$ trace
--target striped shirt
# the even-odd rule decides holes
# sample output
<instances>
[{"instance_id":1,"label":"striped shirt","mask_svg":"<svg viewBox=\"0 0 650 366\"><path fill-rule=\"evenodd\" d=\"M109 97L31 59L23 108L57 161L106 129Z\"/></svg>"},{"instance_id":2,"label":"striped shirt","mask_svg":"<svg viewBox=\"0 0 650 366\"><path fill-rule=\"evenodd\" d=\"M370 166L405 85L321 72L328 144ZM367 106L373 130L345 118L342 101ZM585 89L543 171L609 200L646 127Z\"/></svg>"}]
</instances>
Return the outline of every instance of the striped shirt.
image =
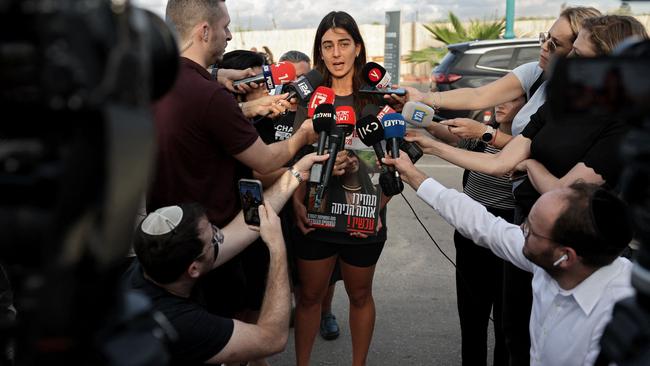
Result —
<instances>
[{"instance_id":1,"label":"striped shirt","mask_svg":"<svg viewBox=\"0 0 650 366\"><path fill-rule=\"evenodd\" d=\"M486 207L499 209L510 210L515 208L515 202L512 190L512 185L506 176L496 177L482 173L473 171L468 171L467 181L464 187L464 193L473 199ZM490 145L486 145L484 153L495 154L501 150Z\"/></svg>"}]
</instances>

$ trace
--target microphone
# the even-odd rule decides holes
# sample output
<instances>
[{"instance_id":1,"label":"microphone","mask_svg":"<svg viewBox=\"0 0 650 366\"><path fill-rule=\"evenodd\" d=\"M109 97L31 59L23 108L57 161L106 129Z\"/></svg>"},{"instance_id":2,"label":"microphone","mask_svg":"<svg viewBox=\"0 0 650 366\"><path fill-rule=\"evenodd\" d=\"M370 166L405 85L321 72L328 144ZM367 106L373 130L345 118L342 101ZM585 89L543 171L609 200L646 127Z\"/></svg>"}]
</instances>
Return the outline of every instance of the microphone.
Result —
<instances>
[{"instance_id":1,"label":"microphone","mask_svg":"<svg viewBox=\"0 0 650 366\"><path fill-rule=\"evenodd\" d=\"M317 155L323 155L326 145L326 140L336 124L336 113L333 105L328 103L329 104L321 104L317 106L312 117L314 130L319 134L317 149ZM316 163L311 167L309 182L313 183L317 183L321 182L323 165L322 163Z\"/></svg>"},{"instance_id":2,"label":"microphone","mask_svg":"<svg viewBox=\"0 0 650 366\"><path fill-rule=\"evenodd\" d=\"M281 62L271 65L262 65L262 73L255 76L239 80L233 82L233 86L237 86L243 84L251 83L266 84L267 90L273 90L275 86L291 82L296 76L295 66L289 62Z\"/></svg>"},{"instance_id":3,"label":"microphone","mask_svg":"<svg viewBox=\"0 0 650 366\"><path fill-rule=\"evenodd\" d=\"M319 105L328 104L332 105L335 99L335 95L334 91L330 88L322 86L318 86L310 98L308 105L308 112L307 116L311 118L313 117L316 109Z\"/></svg>"},{"instance_id":4,"label":"microphone","mask_svg":"<svg viewBox=\"0 0 650 366\"><path fill-rule=\"evenodd\" d=\"M391 76L384 67L374 62L369 62L362 68L362 74L367 84L373 87L378 88L386 88L390 86Z\"/></svg>"},{"instance_id":5,"label":"microphone","mask_svg":"<svg viewBox=\"0 0 650 366\"><path fill-rule=\"evenodd\" d=\"M402 111L402 114L406 122L407 122L412 126L418 128L425 128L431 125L435 122L439 122L446 119L436 115L434 109L427 105L423 103L410 101L405 104Z\"/></svg>"},{"instance_id":6,"label":"microphone","mask_svg":"<svg viewBox=\"0 0 650 366\"><path fill-rule=\"evenodd\" d=\"M417 144L401 139L399 142L399 148L407 153L411 161L415 164L424 154L421 148ZM380 108L375 105L369 104L364 107L364 115L369 114L376 115L379 120L382 120L384 116L388 114L397 113L390 106L386 105L382 108ZM388 143L386 147L390 148L390 143Z\"/></svg>"},{"instance_id":7,"label":"microphone","mask_svg":"<svg viewBox=\"0 0 650 366\"><path fill-rule=\"evenodd\" d=\"M403 116L398 113L391 113L385 115L382 120L382 124L384 128L384 138L390 143L392 158L399 158L399 144L401 139L402 141L405 134L406 128L406 123Z\"/></svg>"},{"instance_id":8,"label":"microphone","mask_svg":"<svg viewBox=\"0 0 650 366\"><path fill-rule=\"evenodd\" d=\"M286 85L283 91L289 93L287 100L297 96L299 97L302 102L307 102L315 89L323 83L323 76L316 70L310 70L309 72L303 75L295 81L290 83Z\"/></svg>"},{"instance_id":9,"label":"microphone","mask_svg":"<svg viewBox=\"0 0 650 366\"><path fill-rule=\"evenodd\" d=\"M352 107L348 106L341 106L336 109L336 125L332 130L329 137L329 150L328 148L329 157L326 163L321 182L317 188L315 197L314 206L316 209L320 208L322 198L329 184L337 154L344 147L345 137L353 131L356 120L356 116Z\"/></svg>"},{"instance_id":10,"label":"microphone","mask_svg":"<svg viewBox=\"0 0 650 366\"><path fill-rule=\"evenodd\" d=\"M391 166L387 166L380 161L386 156L381 142L384 138L384 129L380 121L373 114L369 114L357 122L356 130L357 134L363 143L367 146L372 146L379 161L381 166L381 171L379 181L382 191L386 196L391 196L401 193L404 187L398 172Z\"/></svg>"}]
</instances>

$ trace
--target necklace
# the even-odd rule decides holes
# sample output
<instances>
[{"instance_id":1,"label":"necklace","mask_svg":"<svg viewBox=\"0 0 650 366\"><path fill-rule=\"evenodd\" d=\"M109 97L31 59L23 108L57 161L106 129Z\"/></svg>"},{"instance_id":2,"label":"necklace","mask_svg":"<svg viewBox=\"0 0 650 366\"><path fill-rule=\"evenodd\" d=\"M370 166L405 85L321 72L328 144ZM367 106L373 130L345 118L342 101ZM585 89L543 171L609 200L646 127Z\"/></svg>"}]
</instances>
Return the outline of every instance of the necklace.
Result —
<instances>
[{"instance_id":1,"label":"necklace","mask_svg":"<svg viewBox=\"0 0 650 366\"><path fill-rule=\"evenodd\" d=\"M357 191L361 190L362 186L360 185L355 187L351 187L344 184L342 184L342 186L345 190L350 191Z\"/></svg>"}]
</instances>

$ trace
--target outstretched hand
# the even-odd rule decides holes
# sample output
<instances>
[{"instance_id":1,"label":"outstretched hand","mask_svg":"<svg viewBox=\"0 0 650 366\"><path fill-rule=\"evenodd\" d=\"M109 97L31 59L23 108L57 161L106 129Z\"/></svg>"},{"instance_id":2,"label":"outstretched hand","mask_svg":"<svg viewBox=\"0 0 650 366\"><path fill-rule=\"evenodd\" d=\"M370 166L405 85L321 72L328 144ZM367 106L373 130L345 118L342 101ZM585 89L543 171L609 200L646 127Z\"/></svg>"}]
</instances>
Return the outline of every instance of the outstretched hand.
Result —
<instances>
[{"instance_id":1,"label":"outstretched hand","mask_svg":"<svg viewBox=\"0 0 650 366\"><path fill-rule=\"evenodd\" d=\"M387 157L382 159L382 162L387 165L392 166L399 172L401 177L403 181L410 185L412 188L417 190L420 185L427 177L426 175L415 167L410 159L406 153L400 150L400 154L398 158Z\"/></svg>"}]
</instances>

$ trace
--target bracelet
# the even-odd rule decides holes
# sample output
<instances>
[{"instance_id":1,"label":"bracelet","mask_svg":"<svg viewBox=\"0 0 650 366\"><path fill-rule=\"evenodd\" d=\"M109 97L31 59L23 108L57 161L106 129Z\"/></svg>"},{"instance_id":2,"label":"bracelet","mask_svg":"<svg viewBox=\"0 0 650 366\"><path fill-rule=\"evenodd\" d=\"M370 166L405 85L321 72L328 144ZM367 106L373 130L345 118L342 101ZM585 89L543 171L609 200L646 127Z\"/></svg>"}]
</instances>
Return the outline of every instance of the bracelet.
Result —
<instances>
[{"instance_id":1,"label":"bracelet","mask_svg":"<svg viewBox=\"0 0 650 366\"><path fill-rule=\"evenodd\" d=\"M219 69L217 68L219 67L214 66L211 72L211 75L213 80L217 80L218 75L217 74Z\"/></svg>"},{"instance_id":2,"label":"bracelet","mask_svg":"<svg viewBox=\"0 0 650 366\"><path fill-rule=\"evenodd\" d=\"M289 167L288 166L288 171L298 180L299 184L303 182L304 180L298 171L295 170L293 166Z\"/></svg>"}]
</instances>

